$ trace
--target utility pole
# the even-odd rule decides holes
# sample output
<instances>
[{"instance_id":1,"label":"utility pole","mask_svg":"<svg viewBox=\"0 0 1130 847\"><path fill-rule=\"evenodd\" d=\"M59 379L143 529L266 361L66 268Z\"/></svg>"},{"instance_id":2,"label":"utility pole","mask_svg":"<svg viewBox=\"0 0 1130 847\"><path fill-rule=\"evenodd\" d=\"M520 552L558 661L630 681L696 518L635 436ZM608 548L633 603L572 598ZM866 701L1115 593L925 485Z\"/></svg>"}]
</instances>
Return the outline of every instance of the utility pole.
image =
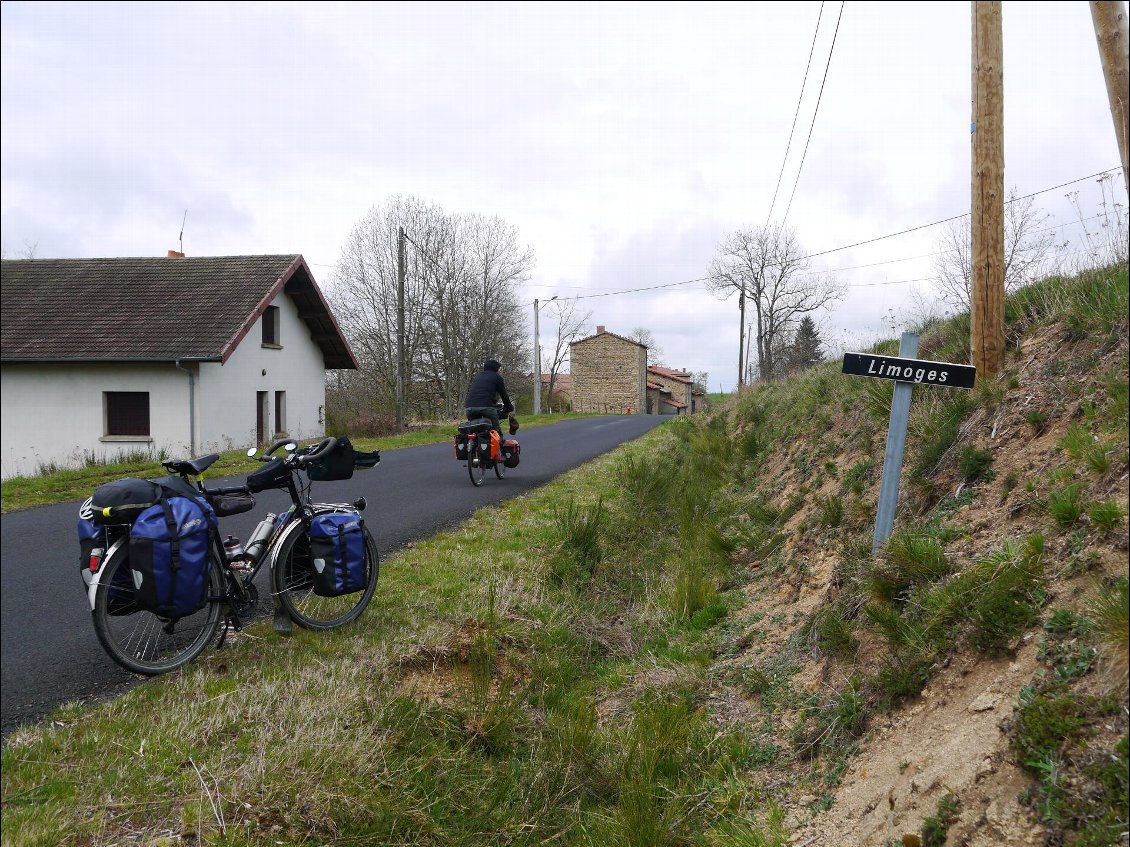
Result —
<instances>
[{"instance_id":1,"label":"utility pole","mask_svg":"<svg viewBox=\"0 0 1130 847\"><path fill-rule=\"evenodd\" d=\"M405 268L405 243L406 237L403 227L399 227L398 236L398 288L397 311L397 366L396 389L396 425L398 433L405 429L405 404L406 374L405 351L405 307L404 298L406 269Z\"/></svg>"},{"instance_id":2,"label":"utility pole","mask_svg":"<svg viewBox=\"0 0 1130 847\"><path fill-rule=\"evenodd\" d=\"M1128 174L1128 108L1127 104L1128 88L1128 55L1130 47L1126 6L1121 0L1091 0L1090 6L1101 63L1104 74L1126 190L1130 193L1130 178Z\"/></svg>"},{"instance_id":3,"label":"utility pole","mask_svg":"<svg viewBox=\"0 0 1130 847\"><path fill-rule=\"evenodd\" d=\"M534 354L535 358L534 405L534 414L541 414L541 360L539 334L539 302L536 298L533 303L534 307ZM555 295L547 301L547 304L558 299L558 295Z\"/></svg>"},{"instance_id":4,"label":"utility pole","mask_svg":"<svg viewBox=\"0 0 1130 847\"><path fill-rule=\"evenodd\" d=\"M541 371L539 329L538 298L533 301L534 311L534 405L533 414L537 415L541 413Z\"/></svg>"},{"instance_id":5,"label":"utility pole","mask_svg":"<svg viewBox=\"0 0 1130 847\"><path fill-rule=\"evenodd\" d=\"M743 385L744 373L745 349L746 344L745 335L745 290L744 281L741 284L739 296L740 324L738 368L737 389L736 393L739 393Z\"/></svg>"},{"instance_id":6,"label":"utility pole","mask_svg":"<svg viewBox=\"0 0 1130 847\"><path fill-rule=\"evenodd\" d=\"M997 0L972 0L972 178L971 209L972 259L971 335L972 363L980 376L991 377L1000 371L1004 362L1004 182L1003 135L1003 43L1001 2Z\"/></svg>"}]
</instances>

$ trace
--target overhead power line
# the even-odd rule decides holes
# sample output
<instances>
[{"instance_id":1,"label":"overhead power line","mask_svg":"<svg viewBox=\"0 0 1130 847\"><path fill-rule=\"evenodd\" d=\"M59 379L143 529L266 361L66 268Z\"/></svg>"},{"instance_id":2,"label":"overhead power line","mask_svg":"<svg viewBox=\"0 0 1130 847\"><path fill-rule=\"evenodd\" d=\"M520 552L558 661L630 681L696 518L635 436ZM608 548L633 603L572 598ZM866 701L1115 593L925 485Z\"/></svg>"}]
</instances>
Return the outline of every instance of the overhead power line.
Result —
<instances>
[{"instance_id":1,"label":"overhead power line","mask_svg":"<svg viewBox=\"0 0 1130 847\"><path fill-rule=\"evenodd\" d=\"M815 122L819 109L837 37L844 6L843 0L841 0L841 6L827 60L824 75L821 86L801 161L797 173L792 192L785 214L782 219L782 223L787 220L804 165Z\"/></svg>"},{"instance_id":2,"label":"overhead power line","mask_svg":"<svg viewBox=\"0 0 1130 847\"><path fill-rule=\"evenodd\" d=\"M782 164L766 221L767 226L771 218L787 161L801 106L818 34L824 6L822 1L820 8L804 76L798 99L797 105Z\"/></svg>"}]
</instances>

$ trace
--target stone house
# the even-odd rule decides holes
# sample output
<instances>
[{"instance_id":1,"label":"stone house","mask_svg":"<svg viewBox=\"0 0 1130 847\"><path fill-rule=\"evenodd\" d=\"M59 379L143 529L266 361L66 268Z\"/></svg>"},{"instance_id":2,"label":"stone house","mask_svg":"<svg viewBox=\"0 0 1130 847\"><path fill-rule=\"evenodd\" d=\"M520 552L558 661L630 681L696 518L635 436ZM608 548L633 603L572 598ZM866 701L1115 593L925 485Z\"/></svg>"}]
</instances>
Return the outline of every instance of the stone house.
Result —
<instances>
[{"instance_id":1,"label":"stone house","mask_svg":"<svg viewBox=\"0 0 1130 847\"><path fill-rule=\"evenodd\" d=\"M702 391L695 386L691 372L654 365L647 367L648 414L692 414L705 408L705 397Z\"/></svg>"},{"instance_id":2,"label":"stone house","mask_svg":"<svg viewBox=\"0 0 1130 847\"><path fill-rule=\"evenodd\" d=\"M606 331L604 326L597 326L596 334L572 343L570 347L570 366L572 405L574 411L613 414L635 414L646 413L647 397L647 347L631 339Z\"/></svg>"}]
</instances>

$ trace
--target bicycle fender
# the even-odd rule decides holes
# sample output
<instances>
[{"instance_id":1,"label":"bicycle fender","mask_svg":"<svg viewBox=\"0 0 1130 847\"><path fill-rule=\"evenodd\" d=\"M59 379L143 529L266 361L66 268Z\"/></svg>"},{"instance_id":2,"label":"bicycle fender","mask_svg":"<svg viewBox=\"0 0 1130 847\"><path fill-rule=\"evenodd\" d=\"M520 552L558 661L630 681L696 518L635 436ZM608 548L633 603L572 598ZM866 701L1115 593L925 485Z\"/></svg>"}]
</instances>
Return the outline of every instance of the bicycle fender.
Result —
<instances>
[{"instance_id":1,"label":"bicycle fender","mask_svg":"<svg viewBox=\"0 0 1130 847\"><path fill-rule=\"evenodd\" d=\"M279 552L290 537L296 533L303 531L305 524L303 520L297 518L293 518L287 522L282 531L272 544L269 552L270 558L269 563L269 567L272 574L276 566Z\"/></svg>"},{"instance_id":2,"label":"bicycle fender","mask_svg":"<svg viewBox=\"0 0 1130 847\"><path fill-rule=\"evenodd\" d=\"M124 556L128 551L128 547L124 550L121 549L128 544L128 537L123 537L116 540L108 549L104 555L98 570L92 577L88 587L88 600L92 612L94 611L96 594L100 579L109 563L120 551Z\"/></svg>"},{"instance_id":3,"label":"bicycle fender","mask_svg":"<svg viewBox=\"0 0 1130 847\"><path fill-rule=\"evenodd\" d=\"M269 566L272 574L276 566L279 551L283 549L284 545L291 536L298 532L306 531L308 528L306 522L297 518L292 518L286 525L276 540L272 543L269 553ZM357 511L350 504L343 504L314 503L311 508L314 515L330 512L352 513Z\"/></svg>"}]
</instances>

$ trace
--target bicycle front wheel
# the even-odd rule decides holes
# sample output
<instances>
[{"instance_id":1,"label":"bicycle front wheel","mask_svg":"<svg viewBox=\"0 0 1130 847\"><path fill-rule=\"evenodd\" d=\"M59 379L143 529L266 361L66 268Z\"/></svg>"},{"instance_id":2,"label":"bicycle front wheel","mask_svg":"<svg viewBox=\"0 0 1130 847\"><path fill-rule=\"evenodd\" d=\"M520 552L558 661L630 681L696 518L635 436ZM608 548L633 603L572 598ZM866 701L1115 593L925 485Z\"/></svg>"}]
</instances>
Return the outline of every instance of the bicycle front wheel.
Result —
<instances>
[{"instance_id":1,"label":"bicycle front wheel","mask_svg":"<svg viewBox=\"0 0 1130 847\"><path fill-rule=\"evenodd\" d=\"M96 635L106 652L116 663L132 672L152 676L176 669L195 659L205 648L220 626L226 604L224 578L219 564L213 561L209 569L208 602L198 612L175 620L138 608L135 602L136 594L127 550L123 548L107 563L99 580L92 617Z\"/></svg>"},{"instance_id":2,"label":"bicycle front wheel","mask_svg":"<svg viewBox=\"0 0 1130 847\"><path fill-rule=\"evenodd\" d=\"M294 622L307 629L324 630L335 628L351 622L361 614L372 599L379 578L379 559L375 541L366 528L365 533L366 559L363 590L333 597L322 596L315 593L308 531L304 528L286 539L278 554L273 572L274 591L280 603Z\"/></svg>"}]
</instances>

